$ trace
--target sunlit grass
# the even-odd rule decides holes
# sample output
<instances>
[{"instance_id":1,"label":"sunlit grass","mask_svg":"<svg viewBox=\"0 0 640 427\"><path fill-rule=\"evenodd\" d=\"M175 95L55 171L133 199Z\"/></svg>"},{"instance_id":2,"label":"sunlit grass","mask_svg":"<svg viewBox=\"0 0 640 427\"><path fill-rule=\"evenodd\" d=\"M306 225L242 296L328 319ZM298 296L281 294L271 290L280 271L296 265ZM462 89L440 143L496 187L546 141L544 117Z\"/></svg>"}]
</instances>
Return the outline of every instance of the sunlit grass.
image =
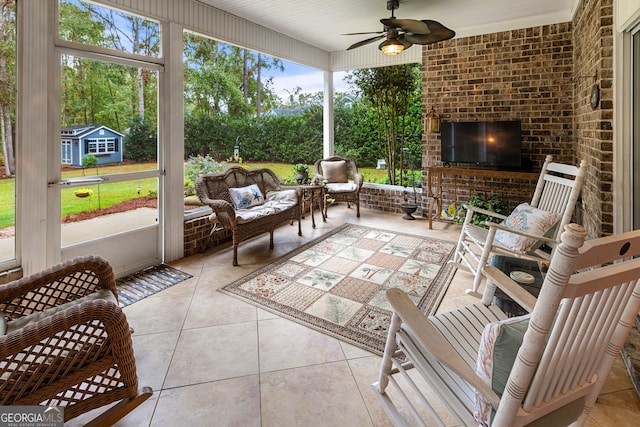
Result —
<instances>
[{"instance_id":1,"label":"sunlit grass","mask_svg":"<svg viewBox=\"0 0 640 427\"><path fill-rule=\"evenodd\" d=\"M0 229L16 225L15 224L15 179L2 179L0 182Z\"/></svg>"},{"instance_id":2,"label":"sunlit grass","mask_svg":"<svg viewBox=\"0 0 640 427\"><path fill-rule=\"evenodd\" d=\"M282 180L289 178L293 179L295 175L292 164L256 162L244 162L241 166L249 168L269 168ZM387 170L378 170L374 168L358 168L358 172L362 174L364 182L381 183L387 176ZM309 165L309 167L312 175L313 173L313 165Z\"/></svg>"},{"instance_id":3,"label":"sunlit grass","mask_svg":"<svg viewBox=\"0 0 640 427\"><path fill-rule=\"evenodd\" d=\"M62 217L80 212L102 208L107 208L121 202L138 197L154 197L157 193L157 178L150 178L137 181L128 181L113 183L88 185L81 188L84 189L90 189L92 194L88 197L78 197L74 194L79 188L63 188L61 191L61 213Z\"/></svg>"}]
</instances>

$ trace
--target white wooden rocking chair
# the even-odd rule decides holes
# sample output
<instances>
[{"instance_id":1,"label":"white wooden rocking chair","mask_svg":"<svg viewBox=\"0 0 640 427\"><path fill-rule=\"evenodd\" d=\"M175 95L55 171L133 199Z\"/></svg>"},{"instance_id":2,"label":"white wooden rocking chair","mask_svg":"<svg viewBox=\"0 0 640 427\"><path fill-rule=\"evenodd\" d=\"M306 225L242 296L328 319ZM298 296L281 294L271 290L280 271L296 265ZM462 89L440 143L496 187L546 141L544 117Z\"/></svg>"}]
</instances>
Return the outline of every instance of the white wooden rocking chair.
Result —
<instances>
[{"instance_id":1,"label":"white wooden rocking chair","mask_svg":"<svg viewBox=\"0 0 640 427\"><path fill-rule=\"evenodd\" d=\"M596 401L605 380L627 337L640 308L640 259L636 258L640 252L640 230L587 241L584 229L575 223L565 227L537 301L495 267L489 266L484 269L488 279L483 300L488 303L497 285L524 307L532 311L530 315L508 318L496 306L480 303L426 318L400 289L389 289L386 294L394 310L379 379L373 386L394 425L407 425L405 417L412 415L420 425L426 425L425 419L435 418L456 419L456 424L468 425L517 426L531 424L548 426L583 425ZM449 410L436 411L431 408L437 400ZM431 387L431 394L417 384L424 379Z\"/></svg>"},{"instance_id":2,"label":"white wooden rocking chair","mask_svg":"<svg viewBox=\"0 0 640 427\"><path fill-rule=\"evenodd\" d=\"M582 161L580 167L552 162L552 156L548 154L542 168L531 202L519 206L508 216L471 206L466 206L467 211L453 259L449 262L458 267L471 272L475 276L472 288L467 293L478 297L482 295L477 291L483 279L482 269L489 261L491 254L499 254L536 260L548 260L551 255L538 249L543 244L553 247L557 240L560 232L571 220L583 182L587 162ZM502 220L502 223L486 222L487 228L475 225L472 221L475 212Z\"/></svg>"}]
</instances>

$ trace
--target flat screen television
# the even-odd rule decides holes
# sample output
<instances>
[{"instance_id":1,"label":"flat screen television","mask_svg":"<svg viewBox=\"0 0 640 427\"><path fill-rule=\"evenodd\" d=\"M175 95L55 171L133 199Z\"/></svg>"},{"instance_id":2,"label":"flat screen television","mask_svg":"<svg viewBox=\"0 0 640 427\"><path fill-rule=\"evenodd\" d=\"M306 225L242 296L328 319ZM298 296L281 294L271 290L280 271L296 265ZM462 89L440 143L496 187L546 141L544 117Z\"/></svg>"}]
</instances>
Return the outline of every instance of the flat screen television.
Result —
<instances>
[{"instance_id":1,"label":"flat screen television","mask_svg":"<svg viewBox=\"0 0 640 427\"><path fill-rule=\"evenodd\" d=\"M521 167L521 121L492 121L490 122L442 122L441 127L441 158L443 163L467 163L500 167L517 168Z\"/></svg>"}]
</instances>

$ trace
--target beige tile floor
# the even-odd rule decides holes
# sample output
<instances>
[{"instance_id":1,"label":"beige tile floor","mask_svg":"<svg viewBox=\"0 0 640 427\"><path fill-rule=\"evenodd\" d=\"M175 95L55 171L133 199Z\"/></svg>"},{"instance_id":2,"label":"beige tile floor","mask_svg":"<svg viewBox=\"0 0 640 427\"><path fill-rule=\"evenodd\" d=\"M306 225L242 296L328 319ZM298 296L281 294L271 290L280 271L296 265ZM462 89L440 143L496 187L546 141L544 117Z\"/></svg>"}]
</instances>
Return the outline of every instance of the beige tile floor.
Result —
<instances>
[{"instance_id":1,"label":"beige tile floor","mask_svg":"<svg viewBox=\"0 0 640 427\"><path fill-rule=\"evenodd\" d=\"M380 357L218 292L220 288L332 229L347 222L456 241L459 230L458 226L440 223L434 223L434 230L428 230L427 220L404 221L399 214L388 214L363 209L359 220L354 211L341 204L330 208L328 222L317 221L318 229L312 229L310 217L303 220L303 237L296 236L297 227L284 226L275 231L275 250L268 251L268 234L239 245L239 267L231 267L231 252L229 247L186 258L171 264L194 277L124 309L134 332L133 338L141 386L151 386L155 393L149 400L120 422L117 426L262 426L267 427L314 426L390 426L369 385L376 380ZM640 405L621 361L613 370L589 421L588 426L640 426ZM470 274L460 271L455 275L439 311L476 301L463 292L469 286ZM87 417L79 417L68 425L80 425Z\"/></svg>"}]
</instances>

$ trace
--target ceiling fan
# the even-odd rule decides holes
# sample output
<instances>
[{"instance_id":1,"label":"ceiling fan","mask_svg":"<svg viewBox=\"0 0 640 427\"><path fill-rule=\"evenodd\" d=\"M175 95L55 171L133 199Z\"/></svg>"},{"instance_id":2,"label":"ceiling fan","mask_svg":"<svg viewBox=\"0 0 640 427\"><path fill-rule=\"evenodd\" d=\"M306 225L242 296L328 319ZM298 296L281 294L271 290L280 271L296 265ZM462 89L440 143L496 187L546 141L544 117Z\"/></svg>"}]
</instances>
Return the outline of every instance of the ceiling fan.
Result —
<instances>
[{"instance_id":1,"label":"ceiling fan","mask_svg":"<svg viewBox=\"0 0 640 427\"><path fill-rule=\"evenodd\" d=\"M377 34L376 36L363 40L352 45L346 49L349 50L357 48L381 39L386 38L378 47L385 55L396 55L415 44L425 45L453 38L455 36L455 32L436 21L430 20L400 19L394 17L394 10L399 8L399 0L387 0L387 10L391 10L391 17L379 20L384 26L383 31L371 32L365 32L342 34L346 35Z\"/></svg>"}]
</instances>

